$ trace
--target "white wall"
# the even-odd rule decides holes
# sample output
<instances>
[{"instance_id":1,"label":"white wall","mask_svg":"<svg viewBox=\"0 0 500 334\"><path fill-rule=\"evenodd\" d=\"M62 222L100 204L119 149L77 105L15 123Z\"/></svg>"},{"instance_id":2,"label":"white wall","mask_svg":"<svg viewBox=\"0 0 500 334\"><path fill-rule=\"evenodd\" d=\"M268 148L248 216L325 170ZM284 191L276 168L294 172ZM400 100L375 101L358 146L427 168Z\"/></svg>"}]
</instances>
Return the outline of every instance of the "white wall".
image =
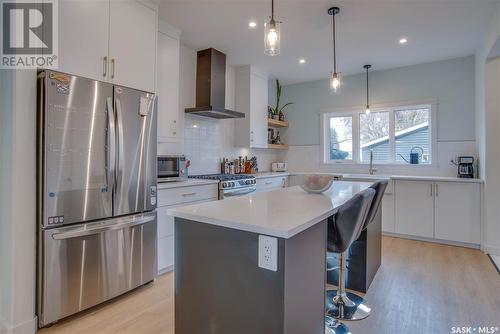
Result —
<instances>
[{"instance_id":1,"label":"white wall","mask_svg":"<svg viewBox=\"0 0 500 334\"><path fill-rule=\"evenodd\" d=\"M34 71L22 70L17 71L7 70L0 70L0 112L0 247L0 333L34 333L36 325L35 316L35 162L35 114L36 78Z\"/></svg>"},{"instance_id":2,"label":"white wall","mask_svg":"<svg viewBox=\"0 0 500 334\"><path fill-rule=\"evenodd\" d=\"M177 142L171 143L160 143L158 147L158 154L185 154L187 158L191 160L191 167L189 171L190 175L213 173L220 173L220 161L222 157L235 159L239 156L257 156L260 171L269 171L271 163L283 158L283 153L274 150L239 148L235 147L234 120L218 120L184 114L184 109L195 105L196 57L196 50L181 45L180 56L180 103L179 114L181 133ZM235 72L233 67L227 65L226 74L226 107L234 110L234 86Z\"/></svg>"},{"instance_id":3,"label":"white wall","mask_svg":"<svg viewBox=\"0 0 500 334\"><path fill-rule=\"evenodd\" d=\"M480 175L485 179L483 209L483 238L484 250L491 253L500 255L500 223L499 214L500 192L500 156L499 152L500 142L500 131L498 98L500 94L499 65L499 60L488 59L498 55L493 53L495 46L500 41L500 2L489 19L489 26L488 31L481 42L475 57L476 119L476 128L477 148L481 165Z\"/></svg>"}]
</instances>

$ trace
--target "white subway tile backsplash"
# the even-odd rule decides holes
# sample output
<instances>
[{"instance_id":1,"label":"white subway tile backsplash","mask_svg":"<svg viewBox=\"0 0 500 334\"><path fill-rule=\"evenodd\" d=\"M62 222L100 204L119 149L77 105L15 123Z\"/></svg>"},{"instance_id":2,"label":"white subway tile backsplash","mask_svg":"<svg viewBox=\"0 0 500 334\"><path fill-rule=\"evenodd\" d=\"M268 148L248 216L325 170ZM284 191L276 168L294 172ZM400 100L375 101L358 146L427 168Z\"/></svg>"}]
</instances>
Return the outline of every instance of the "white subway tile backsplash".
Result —
<instances>
[{"instance_id":1,"label":"white subway tile backsplash","mask_svg":"<svg viewBox=\"0 0 500 334\"><path fill-rule=\"evenodd\" d=\"M191 166L189 172L192 175L198 174L219 173L220 161L222 157L234 159L240 156L257 156L260 171L269 171L271 167L271 162L283 161L285 153L266 149L254 149L234 147L234 120L213 120L189 116L185 116L184 121L183 138L176 143L158 143L158 154L185 154L188 159L191 160Z\"/></svg>"}]
</instances>

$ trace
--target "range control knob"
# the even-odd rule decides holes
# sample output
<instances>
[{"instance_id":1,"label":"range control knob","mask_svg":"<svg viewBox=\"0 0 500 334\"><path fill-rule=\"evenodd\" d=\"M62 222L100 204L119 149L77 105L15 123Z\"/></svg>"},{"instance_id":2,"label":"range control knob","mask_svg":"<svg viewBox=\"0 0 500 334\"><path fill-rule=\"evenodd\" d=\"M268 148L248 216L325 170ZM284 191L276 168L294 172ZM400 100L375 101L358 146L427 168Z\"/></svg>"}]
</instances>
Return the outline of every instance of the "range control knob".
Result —
<instances>
[{"instance_id":1,"label":"range control knob","mask_svg":"<svg viewBox=\"0 0 500 334\"><path fill-rule=\"evenodd\" d=\"M226 188L227 187L227 183L225 182L222 183L222 188Z\"/></svg>"},{"instance_id":2,"label":"range control knob","mask_svg":"<svg viewBox=\"0 0 500 334\"><path fill-rule=\"evenodd\" d=\"M248 185L251 184L251 180L246 180L246 182L244 182Z\"/></svg>"},{"instance_id":3,"label":"range control knob","mask_svg":"<svg viewBox=\"0 0 500 334\"><path fill-rule=\"evenodd\" d=\"M256 180L255 179L251 181L253 182L251 183L256 184Z\"/></svg>"},{"instance_id":4,"label":"range control knob","mask_svg":"<svg viewBox=\"0 0 500 334\"><path fill-rule=\"evenodd\" d=\"M231 187L234 187L235 186L235 182L231 182Z\"/></svg>"}]
</instances>

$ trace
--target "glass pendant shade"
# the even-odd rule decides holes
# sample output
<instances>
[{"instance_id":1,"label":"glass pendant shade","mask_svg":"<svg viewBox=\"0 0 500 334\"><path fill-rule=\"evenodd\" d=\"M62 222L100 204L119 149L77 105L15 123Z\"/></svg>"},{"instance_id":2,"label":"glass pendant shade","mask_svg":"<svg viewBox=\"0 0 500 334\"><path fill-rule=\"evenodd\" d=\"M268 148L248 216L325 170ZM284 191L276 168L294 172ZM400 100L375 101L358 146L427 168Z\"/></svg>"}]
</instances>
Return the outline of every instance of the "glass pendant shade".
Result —
<instances>
[{"instance_id":1,"label":"glass pendant shade","mask_svg":"<svg viewBox=\"0 0 500 334\"><path fill-rule=\"evenodd\" d=\"M330 78L330 87L335 93L339 92L341 83L341 78L340 73L332 73L331 77Z\"/></svg>"},{"instance_id":2,"label":"glass pendant shade","mask_svg":"<svg viewBox=\"0 0 500 334\"><path fill-rule=\"evenodd\" d=\"M265 24L265 54L272 56L278 55L280 52L280 22L274 20L274 19L270 18Z\"/></svg>"},{"instance_id":3,"label":"glass pendant shade","mask_svg":"<svg viewBox=\"0 0 500 334\"><path fill-rule=\"evenodd\" d=\"M368 104L366 107L365 114L370 114L371 110L370 111L370 107Z\"/></svg>"}]
</instances>

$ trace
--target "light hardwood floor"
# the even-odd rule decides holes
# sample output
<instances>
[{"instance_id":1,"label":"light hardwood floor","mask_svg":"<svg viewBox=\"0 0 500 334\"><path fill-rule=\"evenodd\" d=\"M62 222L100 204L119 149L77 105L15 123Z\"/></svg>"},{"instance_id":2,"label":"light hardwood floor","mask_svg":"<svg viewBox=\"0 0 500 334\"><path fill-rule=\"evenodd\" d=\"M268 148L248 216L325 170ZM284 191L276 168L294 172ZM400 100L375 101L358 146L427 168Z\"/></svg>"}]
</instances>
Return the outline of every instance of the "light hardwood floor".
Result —
<instances>
[{"instance_id":1,"label":"light hardwood floor","mask_svg":"<svg viewBox=\"0 0 500 334\"><path fill-rule=\"evenodd\" d=\"M383 263L366 296L373 310L371 316L364 320L346 323L354 334L376 333L391 334L444 334L451 333L451 326L500 326L500 276L486 255L477 250L395 238L383 237ZM151 333L174 334L174 306L173 273L161 277L154 283L132 292L100 307L60 322L52 327L41 330L40 334L83 333L122 333L147 334ZM195 314L192 321L196 321Z\"/></svg>"}]
</instances>

